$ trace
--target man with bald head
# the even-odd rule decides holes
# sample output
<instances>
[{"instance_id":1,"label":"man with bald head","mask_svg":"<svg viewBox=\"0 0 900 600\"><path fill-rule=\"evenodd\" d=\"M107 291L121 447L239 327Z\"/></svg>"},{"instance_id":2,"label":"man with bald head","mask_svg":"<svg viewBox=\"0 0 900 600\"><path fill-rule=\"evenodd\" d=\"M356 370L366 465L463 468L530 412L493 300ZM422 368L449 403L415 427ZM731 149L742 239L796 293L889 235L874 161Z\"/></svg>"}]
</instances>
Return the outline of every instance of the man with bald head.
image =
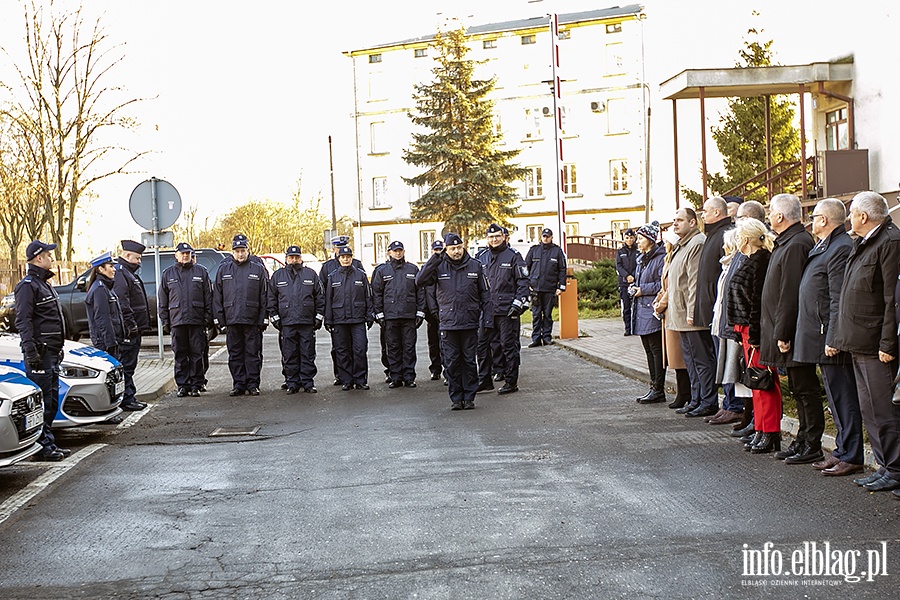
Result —
<instances>
[{"instance_id":1,"label":"man with bald head","mask_svg":"<svg viewBox=\"0 0 900 600\"><path fill-rule=\"evenodd\" d=\"M873 475L853 481L870 491L900 490L900 406L892 403L893 382L897 369L898 345L895 291L900 263L900 232L888 214L888 207L884 197L874 192L862 192L854 197L850 207L850 221L853 233L859 235L849 256L840 298L840 312L834 348L851 353L861 412L875 460L881 466Z\"/></svg>"}]
</instances>

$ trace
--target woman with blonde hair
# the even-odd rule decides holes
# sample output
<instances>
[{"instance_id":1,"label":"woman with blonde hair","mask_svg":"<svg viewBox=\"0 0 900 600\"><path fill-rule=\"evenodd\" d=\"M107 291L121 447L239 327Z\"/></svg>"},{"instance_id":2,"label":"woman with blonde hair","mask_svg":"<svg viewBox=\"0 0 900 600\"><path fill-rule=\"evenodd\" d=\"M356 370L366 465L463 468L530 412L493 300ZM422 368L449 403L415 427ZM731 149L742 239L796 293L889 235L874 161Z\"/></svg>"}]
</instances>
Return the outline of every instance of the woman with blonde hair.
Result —
<instances>
[{"instance_id":1,"label":"woman with blonde hair","mask_svg":"<svg viewBox=\"0 0 900 600\"><path fill-rule=\"evenodd\" d=\"M769 390L752 390L755 432L752 438L744 446L745 450L755 454L780 450L781 433L782 399L777 370L771 367L762 367L759 363L761 297L775 236L762 222L751 218L743 218L736 224L736 247L746 258L733 276L728 290L727 305L727 320L741 336L745 364L749 367L768 368L772 374L774 383Z\"/></svg>"}]
</instances>

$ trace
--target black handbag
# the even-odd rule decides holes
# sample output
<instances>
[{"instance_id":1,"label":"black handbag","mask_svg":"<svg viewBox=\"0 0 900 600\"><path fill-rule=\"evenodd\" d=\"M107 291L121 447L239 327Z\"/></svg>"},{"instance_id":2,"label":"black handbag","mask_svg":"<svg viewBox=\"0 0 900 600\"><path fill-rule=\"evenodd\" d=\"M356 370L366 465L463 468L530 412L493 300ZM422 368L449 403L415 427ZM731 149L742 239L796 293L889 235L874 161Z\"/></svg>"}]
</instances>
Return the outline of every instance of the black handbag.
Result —
<instances>
[{"instance_id":1,"label":"black handbag","mask_svg":"<svg viewBox=\"0 0 900 600\"><path fill-rule=\"evenodd\" d=\"M755 390L770 390L774 385L774 378L772 372L766 368L754 366L746 366L745 363L740 382L748 388ZM750 361L752 364L752 358L754 350L751 347L750 356Z\"/></svg>"}]
</instances>

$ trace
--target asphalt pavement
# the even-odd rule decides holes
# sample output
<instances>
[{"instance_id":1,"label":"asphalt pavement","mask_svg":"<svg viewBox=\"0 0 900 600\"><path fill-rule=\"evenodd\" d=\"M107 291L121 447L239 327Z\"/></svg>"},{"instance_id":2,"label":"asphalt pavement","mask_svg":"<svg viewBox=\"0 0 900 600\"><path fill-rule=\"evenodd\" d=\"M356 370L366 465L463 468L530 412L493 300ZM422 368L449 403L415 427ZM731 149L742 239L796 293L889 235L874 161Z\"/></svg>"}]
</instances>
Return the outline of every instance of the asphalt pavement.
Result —
<instances>
[{"instance_id":1,"label":"asphalt pavement","mask_svg":"<svg viewBox=\"0 0 900 600\"><path fill-rule=\"evenodd\" d=\"M178 398L169 393L113 431L66 432L75 466L47 478L55 468L28 462L0 472L7 503L26 471L44 484L38 493L0 522L0 598L719 598L894 598L898 584L898 501L888 493L868 493L844 479L825 479L807 465L788 466L765 455L749 455L721 429L678 416L661 404L642 406L634 402L646 384L586 361L560 345L524 350L519 394L479 393L475 410L451 412L445 386L427 378L424 338L419 341L419 388L389 390L381 377L376 326L370 333L370 390L345 392L331 385L330 344L324 331L318 335L318 394L283 394L275 332L266 332L262 395L231 398L226 354L212 348L209 392L200 398ZM827 545L828 576L814 560ZM623 356L630 341L613 344ZM241 435L210 436L220 430Z\"/></svg>"}]
</instances>

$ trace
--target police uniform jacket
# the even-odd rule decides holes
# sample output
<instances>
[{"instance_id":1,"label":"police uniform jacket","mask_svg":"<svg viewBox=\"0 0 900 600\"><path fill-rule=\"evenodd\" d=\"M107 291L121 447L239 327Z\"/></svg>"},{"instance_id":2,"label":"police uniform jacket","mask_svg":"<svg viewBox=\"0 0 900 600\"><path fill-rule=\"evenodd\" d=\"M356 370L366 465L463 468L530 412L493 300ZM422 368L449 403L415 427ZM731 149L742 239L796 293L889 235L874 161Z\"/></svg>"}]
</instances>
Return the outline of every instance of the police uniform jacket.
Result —
<instances>
[{"instance_id":1,"label":"police uniform jacket","mask_svg":"<svg viewBox=\"0 0 900 600\"><path fill-rule=\"evenodd\" d=\"M325 307L325 299L324 290L318 277L313 269L300 265L288 265L275 271L269 283L268 308L270 318L273 322L278 321L283 325L314 325L317 320L324 321Z\"/></svg>"},{"instance_id":2,"label":"police uniform jacket","mask_svg":"<svg viewBox=\"0 0 900 600\"><path fill-rule=\"evenodd\" d=\"M480 261L484 267L489 286L493 311L494 315L506 315L509 311L511 306L523 307L527 305L529 296L528 272L524 260L519 252L511 248L504 243L495 248L489 248L480 257Z\"/></svg>"},{"instance_id":3,"label":"police uniform jacket","mask_svg":"<svg viewBox=\"0 0 900 600\"><path fill-rule=\"evenodd\" d=\"M92 345L100 350L106 350L121 344L126 337L123 315L116 295L113 289L113 280L97 272L96 278L89 289L85 302Z\"/></svg>"},{"instance_id":4,"label":"police uniform jacket","mask_svg":"<svg viewBox=\"0 0 900 600\"><path fill-rule=\"evenodd\" d=\"M327 260L321 267L319 273L319 278L324 289L326 284L328 275L335 270L340 269L340 264L337 258L335 257ZM361 270L365 271L361 262L354 257L351 261L351 265Z\"/></svg>"},{"instance_id":5,"label":"police uniform jacket","mask_svg":"<svg viewBox=\"0 0 900 600\"><path fill-rule=\"evenodd\" d=\"M347 267L341 267L331 272L328 276L325 291L325 325L355 324L373 321L373 307L371 289L365 272L361 269L351 265Z\"/></svg>"},{"instance_id":6,"label":"police uniform jacket","mask_svg":"<svg viewBox=\"0 0 900 600\"><path fill-rule=\"evenodd\" d=\"M429 316L436 318L439 316L439 309L436 292L436 285L432 284L424 287L426 311Z\"/></svg>"},{"instance_id":7,"label":"police uniform jacket","mask_svg":"<svg viewBox=\"0 0 900 600\"><path fill-rule=\"evenodd\" d=\"M566 258L562 250L558 245L552 243L532 246L526 255L525 262L528 269L530 287L535 292L553 292L566 289Z\"/></svg>"},{"instance_id":8,"label":"police uniform jacket","mask_svg":"<svg viewBox=\"0 0 900 600\"><path fill-rule=\"evenodd\" d=\"M388 320L405 319L412 319L425 316L425 293L423 289L416 286L415 280L419 268L403 259L399 260L391 258L388 262L381 264L374 270L371 283L373 295L375 318Z\"/></svg>"},{"instance_id":9,"label":"police uniform jacket","mask_svg":"<svg viewBox=\"0 0 900 600\"><path fill-rule=\"evenodd\" d=\"M629 275L633 276L635 271L638 251L635 243L629 248L624 242L617 252L616 257L616 269L618 277L618 284L619 288L626 288L630 285L626 278Z\"/></svg>"},{"instance_id":10,"label":"police uniform jacket","mask_svg":"<svg viewBox=\"0 0 900 600\"><path fill-rule=\"evenodd\" d=\"M27 274L16 286L14 291L16 311L15 324L20 336L20 344L24 355L32 356L46 348L53 352L58 352L63 348L65 337L64 319L56 290L48 283L53 272L34 265L29 265Z\"/></svg>"},{"instance_id":11,"label":"police uniform jacket","mask_svg":"<svg viewBox=\"0 0 900 600\"><path fill-rule=\"evenodd\" d=\"M130 263L123 258L119 257L115 266L115 272L113 290L118 297L124 320L126 331L130 332L136 329L140 332L148 331L150 327L149 308L148 301L143 282L135 272L140 268L140 264L134 265Z\"/></svg>"},{"instance_id":12,"label":"police uniform jacket","mask_svg":"<svg viewBox=\"0 0 900 600\"><path fill-rule=\"evenodd\" d=\"M483 265L465 252L459 261L452 261L444 253L434 254L423 266L415 279L419 287L435 284L438 307L439 325L440 330L463 330L476 329L482 326L493 327L491 296Z\"/></svg>"},{"instance_id":13,"label":"police uniform jacket","mask_svg":"<svg viewBox=\"0 0 900 600\"><path fill-rule=\"evenodd\" d=\"M186 325L205 326L212 321L212 288L207 268L191 263L184 265L177 263L164 270L158 294L158 312L164 326L179 326Z\"/></svg>"},{"instance_id":14,"label":"police uniform jacket","mask_svg":"<svg viewBox=\"0 0 900 600\"><path fill-rule=\"evenodd\" d=\"M256 325L263 326L267 321L267 283L268 275L265 267L249 259L240 264L231 257L226 257L220 264L216 274L213 297L213 316L219 326L236 325Z\"/></svg>"},{"instance_id":15,"label":"police uniform jacket","mask_svg":"<svg viewBox=\"0 0 900 600\"><path fill-rule=\"evenodd\" d=\"M840 301L840 312L835 347L852 353L875 356L881 351L897 358L897 326L894 295L897 284L900 261L900 232L890 216L866 239L857 239L848 259Z\"/></svg>"}]
</instances>

